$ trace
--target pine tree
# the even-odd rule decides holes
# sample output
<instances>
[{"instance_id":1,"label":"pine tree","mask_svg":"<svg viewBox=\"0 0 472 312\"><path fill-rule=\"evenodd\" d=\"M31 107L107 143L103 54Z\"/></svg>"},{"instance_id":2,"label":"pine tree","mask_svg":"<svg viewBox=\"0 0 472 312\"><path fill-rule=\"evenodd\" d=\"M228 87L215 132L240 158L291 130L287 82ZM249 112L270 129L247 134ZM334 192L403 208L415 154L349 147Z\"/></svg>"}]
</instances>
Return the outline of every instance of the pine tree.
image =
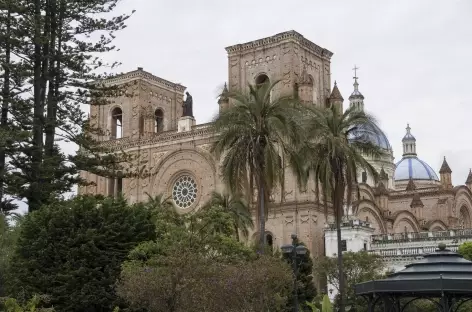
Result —
<instances>
[{"instance_id":1,"label":"pine tree","mask_svg":"<svg viewBox=\"0 0 472 312\"><path fill-rule=\"evenodd\" d=\"M101 84L95 82L111 76L105 73L99 74L107 67L116 67L116 63L110 64L104 63L98 55L111 51L116 48L112 44L116 32L124 28L129 15L120 15L110 18L103 18L115 9L120 0L15 0L14 16L7 10L5 14L5 24L15 20L18 29L25 33L13 52L16 58L21 60L22 68L17 71L29 75L28 86L32 95L22 97L18 104L19 108L13 119L14 126L28 133L13 141L9 165L15 169L5 174L6 192L18 199L26 198L30 211L38 210L41 206L51 203L78 183L86 183L79 178L80 170L85 170L102 175L111 176L124 172L123 164L129 157L124 154L112 154L97 145L82 106L94 100L94 105L103 105L109 102L106 100L118 92L117 88L105 87ZM81 152L74 156L66 155L59 146L60 142L69 142L77 144ZM12 37L7 27L3 27L1 31L5 38ZM6 104L11 95L6 95ZM2 158L0 149L0 167Z\"/></svg>"},{"instance_id":2,"label":"pine tree","mask_svg":"<svg viewBox=\"0 0 472 312\"><path fill-rule=\"evenodd\" d=\"M8 187L7 176L8 172L12 169L7 160L11 157L15 141L20 141L25 134L23 130L15 126L14 118L21 113L22 97L26 90L24 86L28 73L24 70L25 68L23 60L17 57L17 53L24 42L24 31L19 27L21 7L21 1L13 0L0 1L0 80L1 90L0 95L1 99L0 118L0 213L7 214L12 210L17 209L16 205L12 204L12 200L4 196Z\"/></svg>"},{"instance_id":3,"label":"pine tree","mask_svg":"<svg viewBox=\"0 0 472 312\"><path fill-rule=\"evenodd\" d=\"M10 296L18 299L30 298L36 294L47 295L50 299L50 304L58 311L112 311L118 299L115 294L115 284L119 275L122 263L127 257L129 252L140 243L155 239L155 227L151 220L151 211L139 205L129 206L123 198L115 199L108 198L100 200L95 197L87 196L54 203L27 215L21 226L18 240L6 280Z\"/></svg>"}]
</instances>

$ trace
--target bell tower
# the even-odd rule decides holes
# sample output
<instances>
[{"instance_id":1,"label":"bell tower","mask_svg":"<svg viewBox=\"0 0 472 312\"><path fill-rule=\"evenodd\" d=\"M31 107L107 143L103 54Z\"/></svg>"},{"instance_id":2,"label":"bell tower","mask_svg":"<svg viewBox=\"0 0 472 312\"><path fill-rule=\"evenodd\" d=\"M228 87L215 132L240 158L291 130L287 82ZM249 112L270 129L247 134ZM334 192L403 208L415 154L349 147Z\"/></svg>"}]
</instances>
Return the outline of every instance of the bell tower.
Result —
<instances>
[{"instance_id":1,"label":"bell tower","mask_svg":"<svg viewBox=\"0 0 472 312\"><path fill-rule=\"evenodd\" d=\"M278 96L292 94L296 88L303 93L303 101L311 103L323 108L330 95L330 62L333 53L321 47L310 41L297 32L292 30L269 37L231 46L226 48L228 55L228 91L243 90L250 84L254 84L263 80L272 82L280 80L274 91L274 96Z\"/></svg>"}]
</instances>

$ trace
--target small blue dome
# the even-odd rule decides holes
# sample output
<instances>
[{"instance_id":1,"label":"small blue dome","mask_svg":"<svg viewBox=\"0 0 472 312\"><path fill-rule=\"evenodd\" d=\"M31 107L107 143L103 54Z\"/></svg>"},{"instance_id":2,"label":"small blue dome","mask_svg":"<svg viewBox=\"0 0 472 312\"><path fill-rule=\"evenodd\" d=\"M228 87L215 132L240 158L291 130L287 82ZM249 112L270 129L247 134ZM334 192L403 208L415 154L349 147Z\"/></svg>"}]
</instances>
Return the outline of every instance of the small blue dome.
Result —
<instances>
[{"instance_id":1,"label":"small blue dome","mask_svg":"<svg viewBox=\"0 0 472 312\"><path fill-rule=\"evenodd\" d=\"M358 125L356 130L351 132L348 137L349 141L365 141L370 142L386 150L391 150L391 146L388 140L386 135L384 133L377 125L373 124Z\"/></svg>"},{"instance_id":2,"label":"small blue dome","mask_svg":"<svg viewBox=\"0 0 472 312\"><path fill-rule=\"evenodd\" d=\"M416 157L404 157L397 163L394 175L394 180L399 181L412 179L413 180L429 180L440 181L437 175L434 171L428 164Z\"/></svg>"}]
</instances>

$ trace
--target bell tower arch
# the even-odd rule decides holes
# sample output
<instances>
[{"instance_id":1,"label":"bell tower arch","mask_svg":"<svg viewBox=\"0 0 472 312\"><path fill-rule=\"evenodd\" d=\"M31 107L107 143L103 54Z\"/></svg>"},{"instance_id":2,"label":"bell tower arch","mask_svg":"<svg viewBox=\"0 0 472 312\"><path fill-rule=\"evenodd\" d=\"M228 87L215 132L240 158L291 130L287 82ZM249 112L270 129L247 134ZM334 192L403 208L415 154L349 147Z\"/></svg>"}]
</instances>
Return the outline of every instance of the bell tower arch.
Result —
<instances>
[{"instance_id":1,"label":"bell tower arch","mask_svg":"<svg viewBox=\"0 0 472 312\"><path fill-rule=\"evenodd\" d=\"M228 83L229 91L244 90L248 84L256 84L260 78L265 76L272 82L280 80L279 84L275 87L273 96L277 96L290 94L303 83L303 79L308 76L312 78L313 91L309 101L320 107L325 104L330 94L330 62L333 53L308 40L297 32L292 30L269 37L245 43L234 45L226 48L228 55Z\"/></svg>"}]
</instances>

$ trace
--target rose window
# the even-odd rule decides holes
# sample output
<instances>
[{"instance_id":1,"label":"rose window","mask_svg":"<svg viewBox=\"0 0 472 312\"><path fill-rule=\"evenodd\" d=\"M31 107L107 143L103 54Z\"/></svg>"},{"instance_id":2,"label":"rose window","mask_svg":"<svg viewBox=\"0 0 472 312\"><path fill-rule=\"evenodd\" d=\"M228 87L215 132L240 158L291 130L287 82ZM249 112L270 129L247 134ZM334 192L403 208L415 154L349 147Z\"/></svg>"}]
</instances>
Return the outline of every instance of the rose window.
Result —
<instances>
[{"instance_id":1,"label":"rose window","mask_svg":"<svg viewBox=\"0 0 472 312\"><path fill-rule=\"evenodd\" d=\"M175 204L180 208L187 208L191 206L195 202L197 195L197 185L193 178L187 175L178 178L173 187L172 192L172 197Z\"/></svg>"}]
</instances>

